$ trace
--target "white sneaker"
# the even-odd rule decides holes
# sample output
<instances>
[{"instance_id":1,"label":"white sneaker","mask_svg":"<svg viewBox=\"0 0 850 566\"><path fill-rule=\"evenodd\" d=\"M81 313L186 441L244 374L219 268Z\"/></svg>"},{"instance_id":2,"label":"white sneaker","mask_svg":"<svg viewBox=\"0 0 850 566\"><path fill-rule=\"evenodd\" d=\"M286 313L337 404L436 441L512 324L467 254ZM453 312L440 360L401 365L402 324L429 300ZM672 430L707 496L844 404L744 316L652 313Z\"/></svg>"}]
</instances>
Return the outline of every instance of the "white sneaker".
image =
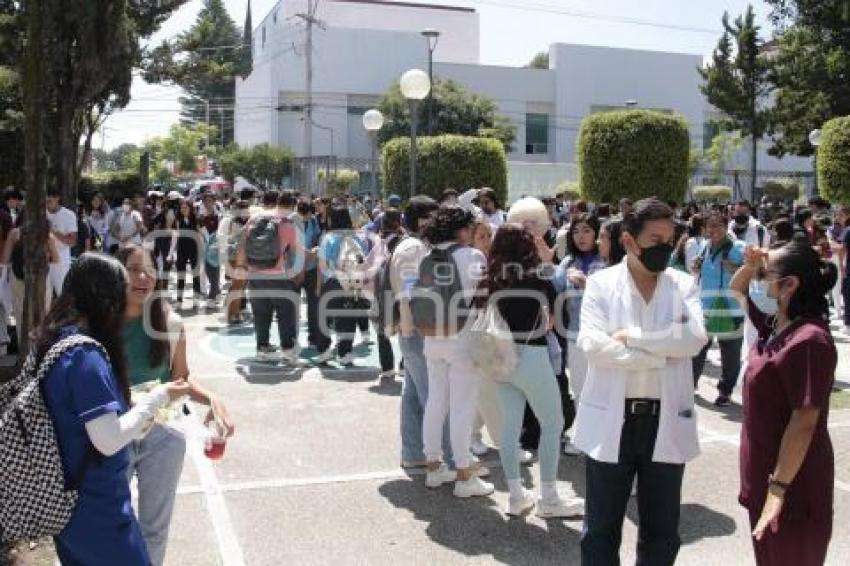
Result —
<instances>
[{"instance_id":1,"label":"white sneaker","mask_svg":"<svg viewBox=\"0 0 850 566\"><path fill-rule=\"evenodd\" d=\"M388 370L390 371L381 372L378 376L379 380L389 380L394 379L396 375L396 371L394 370Z\"/></svg>"},{"instance_id":2,"label":"white sneaker","mask_svg":"<svg viewBox=\"0 0 850 566\"><path fill-rule=\"evenodd\" d=\"M353 353L349 353L339 359L339 364L345 366L353 366L355 358L354 354Z\"/></svg>"},{"instance_id":3,"label":"white sneaker","mask_svg":"<svg viewBox=\"0 0 850 566\"><path fill-rule=\"evenodd\" d=\"M475 456L484 456L490 451L491 447L484 443L482 439L478 438L474 438L471 443L470 448L472 452Z\"/></svg>"},{"instance_id":4,"label":"white sneaker","mask_svg":"<svg viewBox=\"0 0 850 566\"><path fill-rule=\"evenodd\" d=\"M510 499L505 513L510 516L522 516L535 506L536 503L534 493L527 489L523 489L523 497L516 501L512 496Z\"/></svg>"},{"instance_id":5,"label":"white sneaker","mask_svg":"<svg viewBox=\"0 0 850 566\"><path fill-rule=\"evenodd\" d=\"M324 364L331 361L336 358L333 349L329 349L315 357L315 362L319 364Z\"/></svg>"},{"instance_id":6,"label":"white sneaker","mask_svg":"<svg viewBox=\"0 0 850 566\"><path fill-rule=\"evenodd\" d=\"M426 476L426 487L431 488L437 488L445 484L456 480L457 472L448 468L444 463L437 470L431 471L427 471Z\"/></svg>"},{"instance_id":7,"label":"white sneaker","mask_svg":"<svg viewBox=\"0 0 850 566\"><path fill-rule=\"evenodd\" d=\"M495 490L493 485L478 478L480 477L474 476L465 481L456 481L454 488L454 495L459 498L481 497L491 495Z\"/></svg>"},{"instance_id":8,"label":"white sneaker","mask_svg":"<svg viewBox=\"0 0 850 566\"><path fill-rule=\"evenodd\" d=\"M491 473L490 468L480 464L476 464L478 465L473 466L473 470L476 477L489 477Z\"/></svg>"},{"instance_id":9,"label":"white sneaker","mask_svg":"<svg viewBox=\"0 0 850 566\"><path fill-rule=\"evenodd\" d=\"M518 459L521 465L530 465L535 461L535 457L533 453L524 449L520 448L518 452Z\"/></svg>"},{"instance_id":10,"label":"white sneaker","mask_svg":"<svg viewBox=\"0 0 850 566\"><path fill-rule=\"evenodd\" d=\"M571 441L569 437L565 437L563 452L565 455L572 456L579 456L584 453L574 445Z\"/></svg>"},{"instance_id":11,"label":"white sneaker","mask_svg":"<svg viewBox=\"0 0 850 566\"><path fill-rule=\"evenodd\" d=\"M256 355L256 359L262 361L279 361L281 358L281 352L276 349L272 346L265 346L257 349Z\"/></svg>"},{"instance_id":12,"label":"white sneaker","mask_svg":"<svg viewBox=\"0 0 850 566\"><path fill-rule=\"evenodd\" d=\"M559 499L551 503L547 503L542 500L538 501L537 508L537 516L544 519L557 518L580 518L584 516L585 508L584 500L580 498L575 498L568 500Z\"/></svg>"},{"instance_id":13,"label":"white sneaker","mask_svg":"<svg viewBox=\"0 0 850 566\"><path fill-rule=\"evenodd\" d=\"M299 360L300 350L302 349L297 345L290 349L282 351L281 356L283 361L289 363L297 363Z\"/></svg>"}]
</instances>

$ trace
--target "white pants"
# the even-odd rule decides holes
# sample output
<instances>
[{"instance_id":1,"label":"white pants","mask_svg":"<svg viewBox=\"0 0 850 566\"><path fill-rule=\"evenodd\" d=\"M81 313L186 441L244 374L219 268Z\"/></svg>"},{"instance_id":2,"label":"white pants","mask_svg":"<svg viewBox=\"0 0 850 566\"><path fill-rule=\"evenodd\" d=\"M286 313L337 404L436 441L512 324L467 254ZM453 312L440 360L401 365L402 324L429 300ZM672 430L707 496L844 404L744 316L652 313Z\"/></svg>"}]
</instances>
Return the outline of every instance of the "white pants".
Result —
<instances>
[{"instance_id":1,"label":"white pants","mask_svg":"<svg viewBox=\"0 0 850 566\"><path fill-rule=\"evenodd\" d=\"M577 405L580 400L588 369L588 363L586 355L577 345L575 341L568 341L568 356L569 382L572 396Z\"/></svg>"},{"instance_id":2,"label":"white pants","mask_svg":"<svg viewBox=\"0 0 850 566\"><path fill-rule=\"evenodd\" d=\"M473 438L482 439L482 428L486 426L490 440L494 447L498 448L500 439L502 418L500 406L498 384L493 380L482 378L479 383L478 409L474 425Z\"/></svg>"},{"instance_id":3,"label":"white pants","mask_svg":"<svg viewBox=\"0 0 850 566\"><path fill-rule=\"evenodd\" d=\"M841 270L838 254L832 253L831 262L835 265L839 273L838 281L831 291L833 303L835 308L835 317L843 323L843 300L841 278L840 276Z\"/></svg>"},{"instance_id":4,"label":"white pants","mask_svg":"<svg viewBox=\"0 0 850 566\"><path fill-rule=\"evenodd\" d=\"M470 467L472 461L470 447L473 424L477 414L480 378L471 361L467 348L467 341L460 336L448 339L438 338L426 338L424 344L424 354L427 360L429 388L423 423L423 442L426 459L430 462L442 460L442 433L446 417L449 416L451 446L456 467L461 470Z\"/></svg>"},{"instance_id":5,"label":"white pants","mask_svg":"<svg viewBox=\"0 0 850 566\"><path fill-rule=\"evenodd\" d=\"M50 288L57 297L61 295L64 281L65 278L70 269L71 264L62 259L59 263L51 263L49 266L49 278Z\"/></svg>"}]
</instances>

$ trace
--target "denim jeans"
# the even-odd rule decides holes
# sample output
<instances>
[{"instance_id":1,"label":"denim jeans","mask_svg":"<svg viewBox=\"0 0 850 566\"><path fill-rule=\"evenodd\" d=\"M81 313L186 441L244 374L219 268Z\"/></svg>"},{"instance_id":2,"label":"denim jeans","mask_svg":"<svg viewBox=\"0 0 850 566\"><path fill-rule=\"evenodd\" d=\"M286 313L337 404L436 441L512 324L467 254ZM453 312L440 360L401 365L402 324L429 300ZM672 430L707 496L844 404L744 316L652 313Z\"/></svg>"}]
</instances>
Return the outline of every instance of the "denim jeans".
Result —
<instances>
[{"instance_id":1,"label":"denim jeans","mask_svg":"<svg viewBox=\"0 0 850 566\"><path fill-rule=\"evenodd\" d=\"M718 386L720 393L726 396L730 396L735 388L740 373L741 365L741 352L743 341L743 337L731 339L717 339L720 348L722 365L722 376ZM695 388L704 369L707 354L714 340L712 337L701 351L693 360L693 371Z\"/></svg>"},{"instance_id":2,"label":"denim jeans","mask_svg":"<svg viewBox=\"0 0 850 566\"><path fill-rule=\"evenodd\" d=\"M249 298L254 318L257 347L268 346L270 342L270 330L273 319L276 313L281 348L285 350L292 349L296 342L300 301L290 280L281 278L263 278L253 277L249 274L248 286Z\"/></svg>"},{"instance_id":3,"label":"denim jeans","mask_svg":"<svg viewBox=\"0 0 850 566\"><path fill-rule=\"evenodd\" d=\"M639 521L636 565L641 566L666 566L674 564L681 542L678 532L684 465L652 462L652 458L658 427L658 417L650 415L628 415L623 424L618 463L601 462L588 457L586 461L586 512L581 544L582 566L616 566L620 564L619 554L623 523L634 479L637 475Z\"/></svg>"},{"instance_id":4,"label":"denim jeans","mask_svg":"<svg viewBox=\"0 0 850 566\"><path fill-rule=\"evenodd\" d=\"M180 433L156 423L143 439L134 441L128 446L129 455L128 482L135 475L138 480L138 518L152 564L158 566L163 565L178 482L182 471L186 446L185 438Z\"/></svg>"},{"instance_id":5,"label":"denim jeans","mask_svg":"<svg viewBox=\"0 0 850 566\"><path fill-rule=\"evenodd\" d=\"M427 363L423 352L424 342L420 335L416 334L410 336L399 335L399 343L404 363L404 379L401 400L401 420L402 460L408 462L420 462L425 460L423 445L423 425L424 413L428 395L428 378ZM447 418L443 431L443 452L446 463L453 467L453 455L451 449L449 433L449 423Z\"/></svg>"},{"instance_id":6,"label":"denim jeans","mask_svg":"<svg viewBox=\"0 0 850 566\"><path fill-rule=\"evenodd\" d=\"M205 272L208 280L209 286L208 300L217 300L220 294L220 266L214 266L209 263L205 262Z\"/></svg>"}]
</instances>

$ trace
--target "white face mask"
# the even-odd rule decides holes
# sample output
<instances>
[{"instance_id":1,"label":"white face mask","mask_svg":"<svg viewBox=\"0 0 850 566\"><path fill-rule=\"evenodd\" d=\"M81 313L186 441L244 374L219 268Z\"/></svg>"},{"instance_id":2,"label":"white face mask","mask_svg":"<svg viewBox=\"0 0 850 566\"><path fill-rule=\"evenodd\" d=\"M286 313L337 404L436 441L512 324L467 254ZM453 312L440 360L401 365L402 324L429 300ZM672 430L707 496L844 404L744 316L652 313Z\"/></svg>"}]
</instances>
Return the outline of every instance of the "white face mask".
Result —
<instances>
[{"instance_id":1,"label":"white face mask","mask_svg":"<svg viewBox=\"0 0 850 566\"><path fill-rule=\"evenodd\" d=\"M778 303L777 299L766 295L770 284L767 280L752 280L750 283L749 296L756 307L765 314L770 316L775 315L778 311Z\"/></svg>"},{"instance_id":2,"label":"white face mask","mask_svg":"<svg viewBox=\"0 0 850 566\"><path fill-rule=\"evenodd\" d=\"M123 204L122 207L122 209L125 214L130 212L131 210L131 205L127 204Z\"/></svg>"}]
</instances>

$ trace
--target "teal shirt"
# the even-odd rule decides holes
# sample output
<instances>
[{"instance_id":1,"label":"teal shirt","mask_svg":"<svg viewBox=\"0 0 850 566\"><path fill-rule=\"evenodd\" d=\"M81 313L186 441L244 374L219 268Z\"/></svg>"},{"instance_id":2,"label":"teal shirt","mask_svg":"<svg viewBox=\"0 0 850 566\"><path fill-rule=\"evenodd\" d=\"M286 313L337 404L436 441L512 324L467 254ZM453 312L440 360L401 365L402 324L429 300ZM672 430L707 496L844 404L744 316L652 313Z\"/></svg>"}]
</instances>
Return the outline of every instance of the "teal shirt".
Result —
<instances>
[{"instance_id":1,"label":"teal shirt","mask_svg":"<svg viewBox=\"0 0 850 566\"><path fill-rule=\"evenodd\" d=\"M127 373L132 387L150 381L166 382L170 380L170 365L167 352L162 362L156 366L152 366L150 356L152 341L151 337L146 333L143 318L125 322L122 332L122 336L127 360Z\"/></svg>"}]
</instances>

